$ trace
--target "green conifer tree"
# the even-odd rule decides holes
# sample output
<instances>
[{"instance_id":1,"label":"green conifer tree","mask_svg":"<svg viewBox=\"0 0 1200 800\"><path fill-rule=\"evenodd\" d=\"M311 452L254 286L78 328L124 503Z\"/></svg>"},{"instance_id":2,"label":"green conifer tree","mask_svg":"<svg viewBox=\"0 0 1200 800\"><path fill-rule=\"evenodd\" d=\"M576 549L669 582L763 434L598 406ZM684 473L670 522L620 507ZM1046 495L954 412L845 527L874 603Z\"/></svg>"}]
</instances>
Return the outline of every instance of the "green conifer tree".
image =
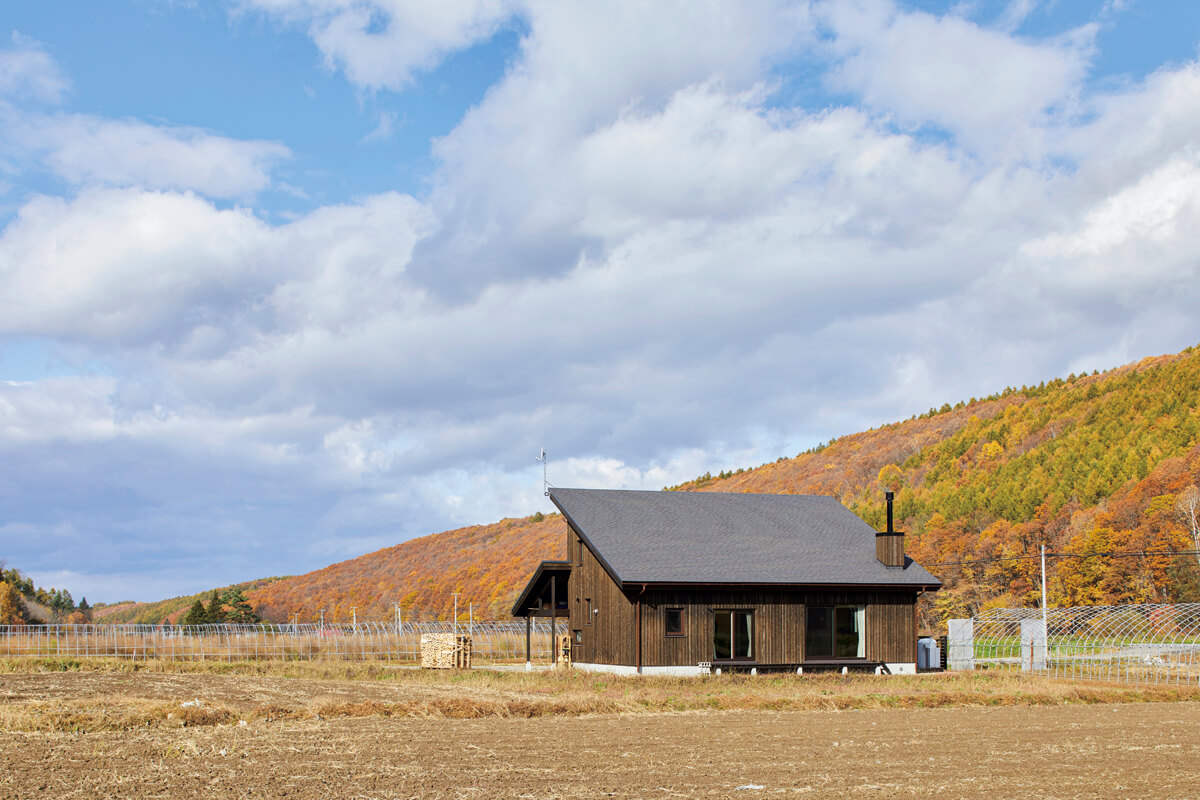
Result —
<instances>
[{"instance_id":1,"label":"green conifer tree","mask_svg":"<svg viewBox=\"0 0 1200 800\"><path fill-rule=\"evenodd\" d=\"M226 614L224 610L222 600L217 590L211 592L209 604L206 610L206 622L212 624L218 624L226 621Z\"/></svg>"},{"instance_id":2,"label":"green conifer tree","mask_svg":"<svg viewBox=\"0 0 1200 800\"><path fill-rule=\"evenodd\" d=\"M197 599L192 605L187 613L181 618L180 623L184 625L201 625L207 623L207 613L201 600Z\"/></svg>"},{"instance_id":3,"label":"green conifer tree","mask_svg":"<svg viewBox=\"0 0 1200 800\"><path fill-rule=\"evenodd\" d=\"M224 604L228 606L230 610L226 615L225 621L244 624L255 623L261 621L261 617L254 611L240 586L228 590L224 596Z\"/></svg>"}]
</instances>

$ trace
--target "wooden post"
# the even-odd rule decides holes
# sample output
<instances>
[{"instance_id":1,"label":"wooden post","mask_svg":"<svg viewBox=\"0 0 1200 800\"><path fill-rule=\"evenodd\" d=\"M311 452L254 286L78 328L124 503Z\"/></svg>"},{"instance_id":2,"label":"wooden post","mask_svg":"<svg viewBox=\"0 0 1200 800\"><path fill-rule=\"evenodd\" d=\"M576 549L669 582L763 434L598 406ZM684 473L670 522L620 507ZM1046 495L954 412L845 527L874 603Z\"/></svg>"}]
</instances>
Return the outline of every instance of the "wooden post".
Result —
<instances>
[{"instance_id":1,"label":"wooden post","mask_svg":"<svg viewBox=\"0 0 1200 800\"><path fill-rule=\"evenodd\" d=\"M636 656L636 669L639 676L642 672L642 604L640 594L637 599L636 610L636 640L635 644Z\"/></svg>"},{"instance_id":2,"label":"wooden post","mask_svg":"<svg viewBox=\"0 0 1200 800\"><path fill-rule=\"evenodd\" d=\"M919 660L918 646L919 648L918 613L917 607L919 602L919 598L923 593L923 588L917 592L916 598L913 604L913 648L912 653L914 660L914 670Z\"/></svg>"},{"instance_id":3,"label":"wooden post","mask_svg":"<svg viewBox=\"0 0 1200 800\"><path fill-rule=\"evenodd\" d=\"M551 589L551 593L550 638L550 642L552 661L552 666L557 666L557 652L556 629L555 623L557 610L556 595L557 582L555 577L552 572L550 577Z\"/></svg>"}]
</instances>

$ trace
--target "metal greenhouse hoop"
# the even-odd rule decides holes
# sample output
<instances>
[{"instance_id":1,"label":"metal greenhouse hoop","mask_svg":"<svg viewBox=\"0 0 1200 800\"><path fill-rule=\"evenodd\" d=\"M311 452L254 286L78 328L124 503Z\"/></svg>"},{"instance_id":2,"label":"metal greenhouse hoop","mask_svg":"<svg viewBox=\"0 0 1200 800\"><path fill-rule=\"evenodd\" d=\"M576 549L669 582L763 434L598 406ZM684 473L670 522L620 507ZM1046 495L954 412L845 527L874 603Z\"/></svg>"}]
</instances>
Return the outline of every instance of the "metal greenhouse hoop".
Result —
<instances>
[{"instance_id":1,"label":"metal greenhouse hoop","mask_svg":"<svg viewBox=\"0 0 1200 800\"><path fill-rule=\"evenodd\" d=\"M1046 609L1044 621L1042 609L993 609L973 619L973 640L970 651L976 669L1019 668L1053 676L1144 684L1200 684L1200 603L1077 607Z\"/></svg>"},{"instance_id":2,"label":"metal greenhouse hoop","mask_svg":"<svg viewBox=\"0 0 1200 800\"><path fill-rule=\"evenodd\" d=\"M35 625L0 626L0 657L27 657L114 658L134 660L160 659L174 661L311 660L320 659L350 661L379 660L414 662L421 658L421 634L452 632L456 628L453 622L410 622L396 623L362 622L355 624L226 624L191 626L163 626L135 624ZM475 621L471 626L474 658L491 661L525 661L526 622L522 621ZM538 619L532 623L532 658L550 659L550 621ZM460 623L457 628L464 633L467 627Z\"/></svg>"}]
</instances>

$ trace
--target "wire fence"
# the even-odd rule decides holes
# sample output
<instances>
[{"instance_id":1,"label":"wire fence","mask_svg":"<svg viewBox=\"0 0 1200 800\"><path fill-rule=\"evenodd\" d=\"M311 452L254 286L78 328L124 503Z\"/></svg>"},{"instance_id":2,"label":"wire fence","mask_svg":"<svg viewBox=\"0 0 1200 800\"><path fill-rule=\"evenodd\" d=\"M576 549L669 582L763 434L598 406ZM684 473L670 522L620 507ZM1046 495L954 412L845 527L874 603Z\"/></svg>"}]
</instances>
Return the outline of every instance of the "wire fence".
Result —
<instances>
[{"instance_id":1,"label":"wire fence","mask_svg":"<svg viewBox=\"0 0 1200 800\"><path fill-rule=\"evenodd\" d=\"M472 636L472 651L474 659L499 662L525 660L526 624L522 622L477 622L472 625L437 622L332 624L227 624L192 626L116 625L40 625L0 626L0 657L114 658L136 660L198 661L291 660L382 660L402 662L420 661L422 634L456 632ZM533 620L531 632L531 657L540 660L551 658L550 620Z\"/></svg>"},{"instance_id":2,"label":"wire fence","mask_svg":"<svg viewBox=\"0 0 1200 800\"><path fill-rule=\"evenodd\" d=\"M1200 603L1078 607L1047 609L1044 616L1041 609L994 609L970 620L951 620L947 659L950 669L1019 669L1052 676L1136 684L1200 684Z\"/></svg>"}]
</instances>

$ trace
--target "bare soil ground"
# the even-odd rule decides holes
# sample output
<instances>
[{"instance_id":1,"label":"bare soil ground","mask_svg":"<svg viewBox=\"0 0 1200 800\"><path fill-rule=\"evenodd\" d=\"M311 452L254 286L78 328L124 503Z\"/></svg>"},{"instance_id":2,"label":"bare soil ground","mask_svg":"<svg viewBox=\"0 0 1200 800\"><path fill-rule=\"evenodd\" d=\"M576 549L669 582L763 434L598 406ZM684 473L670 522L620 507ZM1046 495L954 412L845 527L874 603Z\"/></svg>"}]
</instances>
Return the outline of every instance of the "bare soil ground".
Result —
<instances>
[{"instance_id":1,"label":"bare soil ground","mask_svg":"<svg viewBox=\"0 0 1200 800\"><path fill-rule=\"evenodd\" d=\"M499 679L344 680L251 675L71 672L0 674L0 798L493 798L844 797L895 798L1196 798L1200 791L1200 702L1080 703L1066 694L1060 704L805 711L725 711L553 714L553 694L539 717L515 714L538 690L537 678ZM775 685L778 693L809 691L821 697L824 684L795 681ZM890 692L884 680L854 684L858 694ZM470 719L452 719L457 708L496 712ZM748 683L708 683L714 692L731 687L744 697Z\"/></svg>"}]
</instances>

